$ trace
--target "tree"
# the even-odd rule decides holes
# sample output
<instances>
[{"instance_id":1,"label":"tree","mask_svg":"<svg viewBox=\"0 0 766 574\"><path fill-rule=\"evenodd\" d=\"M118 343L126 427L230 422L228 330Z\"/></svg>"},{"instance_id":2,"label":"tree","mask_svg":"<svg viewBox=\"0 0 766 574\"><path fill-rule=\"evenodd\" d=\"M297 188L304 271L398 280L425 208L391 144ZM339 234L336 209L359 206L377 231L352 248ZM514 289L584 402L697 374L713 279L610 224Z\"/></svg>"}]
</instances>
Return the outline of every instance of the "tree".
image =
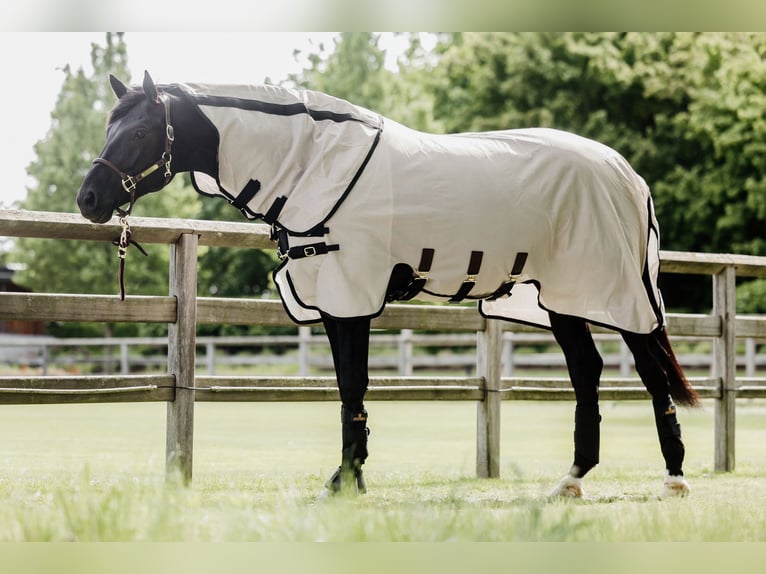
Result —
<instances>
[{"instance_id":1,"label":"tree","mask_svg":"<svg viewBox=\"0 0 766 574\"><path fill-rule=\"evenodd\" d=\"M410 47L400 59L398 71L386 69L386 51L380 47L380 35L368 32L347 32L339 35L330 51L319 45L319 51L309 55L310 67L300 74L290 76L291 81L301 87L327 93L372 110L415 129L426 130L440 129L433 118L433 104L428 89L428 72L433 62L422 46L418 34L409 34Z\"/></svg>"},{"instance_id":2,"label":"tree","mask_svg":"<svg viewBox=\"0 0 766 574\"><path fill-rule=\"evenodd\" d=\"M299 75L291 75L290 79L301 87L323 92L372 109L379 109L384 102L386 95L386 81L390 73L384 68L385 52L378 47L379 38L376 34L368 32L355 33L347 32L341 34L334 43L333 50L327 54L323 45L319 45L319 52L308 55L310 68L306 69Z\"/></svg>"}]
</instances>

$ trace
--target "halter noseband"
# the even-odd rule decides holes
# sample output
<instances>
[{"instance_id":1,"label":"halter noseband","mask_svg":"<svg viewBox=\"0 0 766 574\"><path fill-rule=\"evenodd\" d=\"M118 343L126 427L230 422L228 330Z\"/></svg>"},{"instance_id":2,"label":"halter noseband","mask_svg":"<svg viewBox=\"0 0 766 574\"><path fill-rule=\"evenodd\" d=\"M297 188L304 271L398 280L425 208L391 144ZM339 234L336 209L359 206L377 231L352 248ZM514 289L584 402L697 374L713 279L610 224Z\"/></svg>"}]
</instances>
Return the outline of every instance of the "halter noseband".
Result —
<instances>
[{"instance_id":1,"label":"halter noseband","mask_svg":"<svg viewBox=\"0 0 766 574\"><path fill-rule=\"evenodd\" d=\"M135 202L135 194L138 183L159 169L164 166L165 170L163 187L168 184L172 177L171 166L172 157L171 150L172 144L174 140L174 130L170 120L170 106L169 99L166 94L159 94L157 100L157 104L163 104L166 129L165 132L165 149L161 157L147 168L136 175L129 175L111 161L101 157L96 158L92 163L103 165L109 168L120 177L122 186L125 191L130 197L130 203L127 211L117 210L119 215L123 217L129 215Z\"/></svg>"}]
</instances>

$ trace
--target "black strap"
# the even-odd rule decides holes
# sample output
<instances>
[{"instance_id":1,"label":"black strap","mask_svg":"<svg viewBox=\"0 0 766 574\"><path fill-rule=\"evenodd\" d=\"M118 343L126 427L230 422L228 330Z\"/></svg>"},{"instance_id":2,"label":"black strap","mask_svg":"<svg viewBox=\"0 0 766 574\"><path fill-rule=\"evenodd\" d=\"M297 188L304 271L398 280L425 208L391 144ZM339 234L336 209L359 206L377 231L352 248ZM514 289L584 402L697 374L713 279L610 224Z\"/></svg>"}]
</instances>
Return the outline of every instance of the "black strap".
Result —
<instances>
[{"instance_id":1,"label":"black strap","mask_svg":"<svg viewBox=\"0 0 766 574\"><path fill-rule=\"evenodd\" d=\"M287 257L291 259L298 259L308 257L312 257L318 255L322 255L332 251L339 251L339 244L328 244L320 242L311 244L298 246L290 248L287 252Z\"/></svg>"},{"instance_id":2,"label":"black strap","mask_svg":"<svg viewBox=\"0 0 766 574\"><path fill-rule=\"evenodd\" d=\"M427 276L431 269L435 253L435 250L431 248L423 248L421 254L421 258L412 280L403 292L396 295L396 300L410 300L422 291L428 279Z\"/></svg>"},{"instance_id":3,"label":"black strap","mask_svg":"<svg viewBox=\"0 0 766 574\"><path fill-rule=\"evenodd\" d=\"M483 251L472 251L471 254L468 267L466 274L466 278L461 285L458 291L448 302L453 303L462 302L476 284L476 277L480 270L483 257Z\"/></svg>"},{"instance_id":4,"label":"black strap","mask_svg":"<svg viewBox=\"0 0 766 574\"><path fill-rule=\"evenodd\" d=\"M251 179L245 186L239 194L231 203L233 206L241 210L247 207L249 203L260 189L261 185L259 181Z\"/></svg>"},{"instance_id":5,"label":"black strap","mask_svg":"<svg viewBox=\"0 0 766 574\"><path fill-rule=\"evenodd\" d=\"M321 224L317 225L306 232L300 234L301 236L312 237L321 237L329 233L329 228Z\"/></svg>"},{"instance_id":6,"label":"black strap","mask_svg":"<svg viewBox=\"0 0 766 574\"><path fill-rule=\"evenodd\" d=\"M421 258L418 266L417 273L423 275L427 274L431 269L435 252L435 250L431 248L423 248L421 254Z\"/></svg>"},{"instance_id":7,"label":"black strap","mask_svg":"<svg viewBox=\"0 0 766 574\"><path fill-rule=\"evenodd\" d=\"M515 259L510 276L515 281L522 272L526 262L528 256L528 252L518 252Z\"/></svg>"},{"instance_id":8,"label":"black strap","mask_svg":"<svg viewBox=\"0 0 766 574\"><path fill-rule=\"evenodd\" d=\"M501 284L499 288L487 299L490 300L495 300L505 295L509 295L517 281L518 277L522 272L526 262L528 254L527 252L517 252L511 272L509 275L509 280Z\"/></svg>"},{"instance_id":9,"label":"black strap","mask_svg":"<svg viewBox=\"0 0 766 574\"><path fill-rule=\"evenodd\" d=\"M321 242L311 244L289 247L289 232L275 224L272 224L271 231L271 240L277 242L277 253L280 259L297 259L325 254L331 251L336 251L340 249L339 244L328 244ZM320 228L315 228L316 234L311 236L321 236L319 232ZM327 228L322 227L321 230L328 231Z\"/></svg>"},{"instance_id":10,"label":"black strap","mask_svg":"<svg viewBox=\"0 0 766 574\"><path fill-rule=\"evenodd\" d=\"M283 207L287 201L287 197L283 196L280 196L276 198L271 206L262 218L267 224L274 224L279 216Z\"/></svg>"}]
</instances>

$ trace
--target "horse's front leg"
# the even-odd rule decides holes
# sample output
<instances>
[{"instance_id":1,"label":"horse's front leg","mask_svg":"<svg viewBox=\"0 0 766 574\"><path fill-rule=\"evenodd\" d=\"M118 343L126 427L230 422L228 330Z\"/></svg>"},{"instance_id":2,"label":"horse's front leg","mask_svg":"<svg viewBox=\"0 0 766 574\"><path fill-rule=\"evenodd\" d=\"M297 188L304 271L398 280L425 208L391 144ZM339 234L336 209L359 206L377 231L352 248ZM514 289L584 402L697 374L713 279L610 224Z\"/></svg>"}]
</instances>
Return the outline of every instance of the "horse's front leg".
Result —
<instances>
[{"instance_id":1,"label":"horse's front leg","mask_svg":"<svg viewBox=\"0 0 766 574\"><path fill-rule=\"evenodd\" d=\"M369 431L367 427L367 412L364 406L364 398L368 385L368 362L370 318L339 320L323 315L323 322L330 343L341 400L342 451L341 465L325 485L328 492L335 493L349 485L358 492L365 493L366 486L363 476L362 467L368 455L367 447Z\"/></svg>"}]
</instances>

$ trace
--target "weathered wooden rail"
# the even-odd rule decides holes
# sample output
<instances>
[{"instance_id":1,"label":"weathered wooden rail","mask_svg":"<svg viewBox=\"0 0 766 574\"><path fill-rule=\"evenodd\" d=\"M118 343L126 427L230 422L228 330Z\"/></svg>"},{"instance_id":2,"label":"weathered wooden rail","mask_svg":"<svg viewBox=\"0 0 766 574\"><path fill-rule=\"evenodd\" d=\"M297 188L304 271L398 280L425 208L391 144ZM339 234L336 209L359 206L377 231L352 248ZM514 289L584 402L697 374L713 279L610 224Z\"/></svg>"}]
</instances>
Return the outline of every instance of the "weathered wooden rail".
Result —
<instances>
[{"instance_id":1,"label":"weathered wooden rail","mask_svg":"<svg viewBox=\"0 0 766 574\"><path fill-rule=\"evenodd\" d=\"M168 296L129 296L124 302L113 296L86 294L38 294L0 293L0 319L106 322L153 322L169 324L167 374L51 377L0 376L0 404L147 401L160 401L168 403L166 451L168 469L178 469L187 481L192 475L194 401L281 401L338 400L338 393L333 379L325 377L223 377L198 375L195 371L196 325L208 323L279 325L291 324L279 301L197 297L197 249L203 245L261 249L272 249L267 226L260 224L145 218L133 217L132 222L133 237L138 242L170 245L170 282ZM477 475L490 478L499 474L501 400L547 400L570 399L574 396L565 379L502 377L503 330L526 332L530 327L484 319L471 307L391 305L373 323L374 328L476 332L477 336L476 377L376 377L371 380L368 400L468 400L477 402ZM712 315L668 315L668 329L673 336L711 337L716 352L710 377L691 379L700 396L715 400L715 469L724 471L734 469L736 398L766 397L766 379L736 380L735 337L766 339L766 319L735 316L735 277L766 277L766 258L726 254L662 252L663 272L710 275L714 281ZM104 225L93 224L73 214L0 210L0 236L79 240L114 240L120 231L115 219ZM637 378L604 379L600 396L612 400L644 398L649 397Z\"/></svg>"}]
</instances>

